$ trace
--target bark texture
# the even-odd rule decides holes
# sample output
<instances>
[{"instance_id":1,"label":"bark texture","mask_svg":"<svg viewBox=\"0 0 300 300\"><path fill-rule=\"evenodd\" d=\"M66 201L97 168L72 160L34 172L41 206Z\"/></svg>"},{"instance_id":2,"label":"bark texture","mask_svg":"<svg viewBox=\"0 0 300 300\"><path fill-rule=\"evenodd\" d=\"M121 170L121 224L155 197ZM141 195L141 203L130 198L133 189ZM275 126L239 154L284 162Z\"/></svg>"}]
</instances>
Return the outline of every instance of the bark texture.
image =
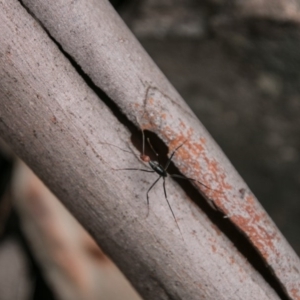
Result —
<instances>
[{"instance_id":1,"label":"bark texture","mask_svg":"<svg viewBox=\"0 0 300 300\"><path fill-rule=\"evenodd\" d=\"M199 209L176 183L168 180L168 195L184 238L180 235L160 189L153 190L150 215L146 219L145 191L155 177L115 170L132 166L143 167L133 154L125 152L119 148L137 150L129 143L130 135L96 94L83 80L42 28L17 1L0 1L1 38L0 51L0 94L1 100L0 123L0 134L13 149L39 176L92 234L96 240L127 276L145 299L278 299L276 293L241 255L232 244ZM114 11L106 1L35 1L25 0L24 3L51 35L93 81L99 87L117 104L125 115L140 128L150 130L158 135L172 150L185 141L184 145L173 159L181 172L204 183L209 189L198 183L198 190L217 206L249 239L272 270L290 298L300 300L299 281L299 260L256 199L200 123L141 47Z\"/></svg>"}]
</instances>

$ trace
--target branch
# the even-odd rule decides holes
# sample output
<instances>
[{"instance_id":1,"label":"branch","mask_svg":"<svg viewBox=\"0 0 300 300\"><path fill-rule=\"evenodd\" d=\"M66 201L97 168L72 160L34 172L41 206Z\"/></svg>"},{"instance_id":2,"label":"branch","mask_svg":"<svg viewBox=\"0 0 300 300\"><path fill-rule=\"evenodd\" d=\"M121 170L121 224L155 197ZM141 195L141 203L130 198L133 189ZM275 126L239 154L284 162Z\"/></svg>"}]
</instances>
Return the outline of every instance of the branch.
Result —
<instances>
[{"instance_id":1,"label":"branch","mask_svg":"<svg viewBox=\"0 0 300 300\"><path fill-rule=\"evenodd\" d=\"M144 129L148 129L156 133L172 150L181 142L188 139L187 143L175 160L181 172L187 176L192 177L216 189L223 189L225 194L215 193L202 189L209 199L213 199L215 205L230 218L233 223L245 234L256 248L273 271L291 298L300 299L300 285L299 276L300 264L299 259L243 181L181 98L167 81L106 1L100 1L93 5L87 1L58 1L50 4L46 1L35 1L25 0L28 6L47 28L54 37L92 79L95 84L103 90L122 110L131 120Z\"/></svg>"},{"instance_id":2,"label":"branch","mask_svg":"<svg viewBox=\"0 0 300 300\"><path fill-rule=\"evenodd\" d=\"M143 176L134 172L113 170L119 167L141 166L134 156L119 150L128 148L129 134L106 106L86 84L42 29L15 0L0 3L1 36L0 51L1 74L0 91L1 106L0 117L0 134L40 177L89 231L103 249L118 265L145 299L179 298L186 299L279 299L275 293L263 279L230 243L226 236L220 233L177 184L172 181L168 182L168 196L184 238L182 240L164 198L162 191L158 189L153 192L150 215L146 219L145 191L155 178ZM180 97L153 63L106 1L91 2L85 1L23 1L63 48L136 125L154 132L172 149L187 140L175 157L175 162L184 175L197 179L213 189L223 192L208 190L199 184L198 188L245 233L272 269L290 296L299 299L299 281L295 279L299 269L299 260L242 180Z\"/></svg>"}]
</instances>

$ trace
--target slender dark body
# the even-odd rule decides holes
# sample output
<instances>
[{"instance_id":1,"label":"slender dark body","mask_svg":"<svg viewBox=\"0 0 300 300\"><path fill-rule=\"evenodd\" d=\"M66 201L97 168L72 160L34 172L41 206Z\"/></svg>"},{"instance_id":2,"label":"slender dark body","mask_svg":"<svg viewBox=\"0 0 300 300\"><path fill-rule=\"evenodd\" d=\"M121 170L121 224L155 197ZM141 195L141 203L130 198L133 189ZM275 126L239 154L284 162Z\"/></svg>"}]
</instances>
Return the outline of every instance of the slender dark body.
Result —
<instances>
[{"instance_id":1,"label":"slender dark body","mask_svg":"<svg viewBox=\"0 0 300 300\"><path fill-rule=\"evenodd\" d=\"M142 130L143 136L143 153L140 155L140 159L145 162L149 164L149 165L152 170L148 169L132 168L121 169L124 170L134 170L146 172L151 173L157 173L159 176L152 184L147 191L146 195L147 199L147 217L149 213L149 193L151 190L162 177L163 181L163 186L165 198L172 214L178 228L183 239L183 237L180 228L175 217L175 215L169 202L167 195L165 184L165 180L168 176L175 178L183 179L191 181L195 181L207 188L211 189L205 185L197 180L180 175L174 174L169 174L168 175L167 170L171 162L173 157L178 149L183 146L184 142L177 147L171 154L164 168L159 162L152 160L151 160L149 156L144 154L145 144L145 140L144 133ZM154 152L155 152L149 140L148 141L148 142Z\"/></svg>"}]
</instances>

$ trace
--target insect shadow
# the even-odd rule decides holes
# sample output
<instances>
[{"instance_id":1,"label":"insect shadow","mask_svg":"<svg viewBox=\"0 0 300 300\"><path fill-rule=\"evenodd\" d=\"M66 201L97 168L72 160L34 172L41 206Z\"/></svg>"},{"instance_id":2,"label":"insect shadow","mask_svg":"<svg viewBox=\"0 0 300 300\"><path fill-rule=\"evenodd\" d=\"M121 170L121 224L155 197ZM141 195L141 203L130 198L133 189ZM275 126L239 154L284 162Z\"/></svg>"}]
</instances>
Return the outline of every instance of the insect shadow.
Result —
<instances>
[{"instance_id":1,"label":"insect shadow","mask_svg":"<svg viewBox=\"0 0 300 300\"><path fill-rule=\"evenodd\" d=\"M209 187L198 180L181 175L177 174L170 174L167 172L169 168L173 158L177 151L184 145L186 141L177 146L171 153L170 157L163 163L159 162L157 159L159 155L155 150L151 143L150 138L146 138L143 130L142 135L143 140L142 145L142 151L139 157L142 161L148 164L149 169L137 168L129 168L115 169L117 170L121 170L140 171L150 173L157 173L158 177L151 185L148 189L146 193L147 203L147 217L148 217L150 209L149 193L156 184L162 179L163 181L163 185L164 195L169 208L175 221L177 227L182 235L179 225L177 221L173 210L171 206L167 195L166 186L166 178L169 177L186 180L192 182L196 182L208 189L213 190ZM148 144L152 150L156 157L156 159L151 158L151 154L147 155L145 151L146 145L146 141L147 139Z\"/></svg>"}]
</instances>

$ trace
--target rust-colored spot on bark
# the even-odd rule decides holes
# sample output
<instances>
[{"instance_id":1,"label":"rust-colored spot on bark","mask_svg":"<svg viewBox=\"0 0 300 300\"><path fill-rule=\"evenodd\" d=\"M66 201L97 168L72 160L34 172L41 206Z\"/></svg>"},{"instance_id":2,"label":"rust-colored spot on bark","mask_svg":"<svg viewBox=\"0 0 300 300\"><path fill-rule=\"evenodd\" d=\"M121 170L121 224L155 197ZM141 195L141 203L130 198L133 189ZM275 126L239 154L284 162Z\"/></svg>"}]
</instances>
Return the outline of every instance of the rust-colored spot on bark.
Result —
<instances>
[{"instance_id":1,"label":"rust-colored spot on bark","mask_svg":"<svg viewBox=\"0 0 300 300\"><path fill-rule=\"evenodd\" d=\"M167 116L164 112L162 115L161 113L161 118L165 120L167 119Z\"/></svg>"},{"instance_id":2,"label":"rust-colored spot on bark","mask_svg":"<svg viewBox=\"0 0 300 300\"><path fill-rule=\"evenodd\" d=\"M265 259L269 258L270 254L274 255L279 255L274 243L278 238L276 231L270 232L265 229L271 227L265 224L267 218L265 212L258 213L258 209L254 206L255 202L251 195L246 198L246 203L243 205L242 210L248 213L247 217L233 215L232 220L241 230L245 232L252 242L259 250L262 254Z\"/></svg>"},{"instance_id":3,"label":"rust-colored spot on bark","mask_svg":"<svg viewBox=\"0 0 300 300\"><path fill-rule=\"evenodd\" d=\"M199 138L196 143L191 137L194 135L194 129L190 127L187 127L185 123L180 120L175 128L166 125L164 121L162 123L161 121L172 117L168 110L159 110L155 109L151 114L149 110L144 114L143 130L148 129L157 132L157 128L159 127L161 137L167 142L170 152L174 151L179 145L184 144L181 148L178 149L174 158L178 161L183 162L180 166L182 172L187 173L193 178L197 179L201 178L201 182L208 187L210 187L212 182L216 181L220 187L215 193L213 189L206 189L209 194L209 198L213 198L215 202L215 197L220 198L220 192L221 188L232 189L230 185L226 184L226 177L222 170L221 170L217 161L207 157L206 148L206 138ZM147 98L147 105L151 104L155 105L154 101L157 101L152 97ZM178 128L184 128L184 133L178 131ZM204 187L199 185L199 188L204 189ZM219 203L223 202L219 198ZM201 161L205 163L202 165Z\"/></svg>"},{"instance_id":4,"label":"rust-colored spot on bark","mask_svg":"<svg viewBox=\"0 0 300 300\"><path fill-rule=\"evenodd\" d=\"M293 297L293 299L300 300L300 291L297 289L293 288L292 290L291 288L291 293Z\"/></svg>"},{"instance_id":5,"label":"rust-colored spot on bark","mask_svg":"<svg viewBox=\"0 0 300 300\"><path fill-rule=\"evenodd\" d=\"M224 189L228 190L232 190L234 188L231 185L226 182L226 176L223 172L222 174L219 174L218 177L218 181L224 191Z\"/></svg>"},{"instance_id":6,"label":"rust-colored spot on bark","mask_svg":"<svg viewBox=\"0 0 300 300\"><path fill-rule=\"evenodd\" d=\"M194 156L198 155L204 151L204 149L203 145L199 144L200 143L195 143L191 148L193 152L193 155L196 155Z\"/></svg>"},{"instance_id":7,"label":"rust-colored spot on bark","mask_svg":"<svg viewBox=\"0 0 300 300\"><path fill-rule=\"evenodd\" d=\"M202 137L200 139L201 143L205 145L206 143L206 139Z\"/></svg>"},{"instance_id":8,"label":"rust-colored spot on bark","mask_svg":"<svg viewBox=\"0 0 300 300\"><path fill-rule=\"evenodd\" d=\"M255 204L255 198L254 200L253 196L250 195L246 197L246 201L250 206L251 204L251 206Z\"/></svg>"},{"instance_id":9,"label":"rust-colored spot on bark","mask_svg":"<svg viewBox=\"0 0 300 300\"><path fill-rule=\"evenodd\" d=\"M214 160L210 160L208 164L208 168L211 172L215 174L216 173L219 171L218 163Z\"/></svg>"}]
</instances>

